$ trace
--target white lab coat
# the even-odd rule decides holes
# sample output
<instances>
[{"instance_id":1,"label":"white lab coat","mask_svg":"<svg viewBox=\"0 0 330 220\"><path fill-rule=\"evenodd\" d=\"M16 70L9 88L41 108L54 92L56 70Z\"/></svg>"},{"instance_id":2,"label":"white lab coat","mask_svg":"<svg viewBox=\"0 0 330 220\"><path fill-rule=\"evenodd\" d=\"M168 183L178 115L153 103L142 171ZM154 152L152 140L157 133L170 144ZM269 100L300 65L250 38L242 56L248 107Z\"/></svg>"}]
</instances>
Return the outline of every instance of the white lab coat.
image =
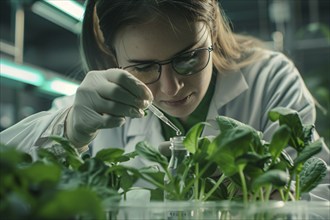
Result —
<instances>
[{"instance_id":1,"label":"white lab coat","mask_svg":"<svg viewBox=\"0 0 330 220\"><path fill-rule=\"evenodd\" d=\"M316 118L315 109L313 98L307 89L298 71L290 60L280 53L269 51L265 51L264 57L257 62L239 70L218 75L214 95L210 104L207 119L214 119L218 115L224 115L233 118L250 125L256 129L264 132L264 140L269 140L273 132L278 125L269 121L267 114L272 108L280 106L287 107L297 110L305 124L313 124ZM69 97L63 97L55 100L50 111L38 113L25 119L1 133L1 142L14 146L24 151L32 153L36 148L41 147L47 142L47 136L54 134L59 135L63 134L63 125L67 110L71 106L74 96ZM164 139L161 132L160 122L153 114L149 113L146 117L137 119L127 118L125 125L117 128L107 129L100 130L92 145L93 156L98 151L103 148L113 147L122 148L127 152L134 151L136 144L140 141L148 141L152 146L157 147ZM151 165L153 164L138 157L128 163L130 166L139 167ZM329 150L325 147L320 157L329 164ZM217 131L207 128L203 132L203 136L216 135ZM329 184L329 179L325 181Z\"/></svg>"}]
</instances>

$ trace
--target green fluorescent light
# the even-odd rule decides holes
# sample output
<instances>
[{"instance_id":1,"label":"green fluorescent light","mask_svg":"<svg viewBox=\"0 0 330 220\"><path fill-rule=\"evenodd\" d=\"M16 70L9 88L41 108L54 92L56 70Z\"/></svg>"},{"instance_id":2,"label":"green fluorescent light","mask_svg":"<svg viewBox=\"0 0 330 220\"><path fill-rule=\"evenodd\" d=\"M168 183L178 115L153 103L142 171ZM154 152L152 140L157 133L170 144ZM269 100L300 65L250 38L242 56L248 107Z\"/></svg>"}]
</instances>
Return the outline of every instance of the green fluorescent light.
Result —
<instances>
[{"instance_id":1,"label":"green fluorescent light","mask_svg":"<svg viewBox=\"0 0 330 220\"><path fill-rule=\"evenodd\" d=\"M11 79L29 84L36 86L40 86L44 83L44 79L43 74L42 72L36 69L30 67L17 64L16 63L0 59L0 73L1 77L3 77Z\"/></svg>"},{"instance_id":2,"label":"green fluorescent light","mask_svg":"<svg viewBox=\"0 0 330 220\"><path fill-rule=\"evenodd\" d=\"M75 93L78 87L78 83L71 82L61 78L50 78L52 77L49 73L24 65L20 65L8 60L1 59L0 60L0 76L3 77L14 80L24 83L33 85L38 87L39 90L49 93L54 94L67 95L71 95Z\"/></svg>"},{"instance_id":3,"label":"green fluorescent light","mask_svg":"<svg viewBox=\"0 0 330 220\"><path fill-rule=\"evenodd\" d=\"M42 0L45 2L60 10L74 18L79 21L82 21L84 12L84 7L78 3L72 0Z\"/></svg>"},{"instance_id":4,"label":"green fluorescent light","mask_svg":"<svg viewBox=\"0 0 330 220\"><path fill-rule=\"evenodd\" d=\"M54 79L49 81L41 88L43 89L50 92L65 95L74 95L78 87L78 84L62 79L58 78L56 78Z\"/></svg>"}]
</instances>

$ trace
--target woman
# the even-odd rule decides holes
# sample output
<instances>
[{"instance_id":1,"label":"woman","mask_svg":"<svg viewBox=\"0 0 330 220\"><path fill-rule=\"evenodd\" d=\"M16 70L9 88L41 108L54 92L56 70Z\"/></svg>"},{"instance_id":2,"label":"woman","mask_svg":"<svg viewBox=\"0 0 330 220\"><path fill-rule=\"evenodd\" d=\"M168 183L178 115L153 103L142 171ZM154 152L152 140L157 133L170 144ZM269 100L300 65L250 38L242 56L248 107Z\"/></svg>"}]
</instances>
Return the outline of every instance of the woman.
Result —
<instances>
[{"instance_id":1,"label":"woman","mask_svg":"<svg viewBox=\"0 0 330 220\"><path fill-rule=\"evenodd\" d=\"M232 33L226 20L216 0L193 0L189 1L169 0L158 1L154 0L88 0L86 6L82 34L82 50L88 73L73 97L67 97L56 100L51 111L38 113L18 123L1 134L1 141L31 153L37 148L43 147L56 151L56 146L47 138L51 135L63 135L81 152L87 151L90 144L93 155L102 148L111 147L125 148L127 152L133 151L139 141L146 140L153 146L157 146L176 134L151 113L145 115L144 110L152 103L165 113L180 129L184 133L197 122L215 118L216 115L225 115L250 125L264 133L267 141L278 125L269 121L267 114L272 108L280 106L294 109L298 111L304 123L315 123L315 109L313 99L293 63L280 53L265 50L259 47L257 40ZM140 158L136 158L130 165L137 167L148 164ZM202 135L214 135L214 131L205 129ZM325 159L329 153L325 147Z\"/></svg>"}]
</instances>

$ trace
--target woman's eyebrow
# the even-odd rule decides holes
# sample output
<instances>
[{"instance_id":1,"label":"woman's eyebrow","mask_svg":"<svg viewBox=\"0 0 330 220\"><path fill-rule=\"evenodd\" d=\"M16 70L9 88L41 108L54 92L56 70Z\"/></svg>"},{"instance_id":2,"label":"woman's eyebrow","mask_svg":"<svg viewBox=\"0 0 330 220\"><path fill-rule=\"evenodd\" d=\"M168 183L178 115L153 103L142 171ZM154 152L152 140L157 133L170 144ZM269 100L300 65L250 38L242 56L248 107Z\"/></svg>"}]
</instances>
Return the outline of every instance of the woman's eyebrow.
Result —
<instances>
[{"instance_id":1,"label":"woman's eyebrow","mask_svg":"<svg viewBox=\"0 0 330 220\"><path fill-rule=\"evenodd\" d=\"M128 62L131 63L136 63L140 64L157 62L161 62L161 61L154 59L145 60L135 59L129 59ZM182 53L187 51L194 47L194 46L198 44L195 43L193 43L179 51L173 55L168 59L172 59L171 58L181 54Z\"/></svg>"}]
</instances>

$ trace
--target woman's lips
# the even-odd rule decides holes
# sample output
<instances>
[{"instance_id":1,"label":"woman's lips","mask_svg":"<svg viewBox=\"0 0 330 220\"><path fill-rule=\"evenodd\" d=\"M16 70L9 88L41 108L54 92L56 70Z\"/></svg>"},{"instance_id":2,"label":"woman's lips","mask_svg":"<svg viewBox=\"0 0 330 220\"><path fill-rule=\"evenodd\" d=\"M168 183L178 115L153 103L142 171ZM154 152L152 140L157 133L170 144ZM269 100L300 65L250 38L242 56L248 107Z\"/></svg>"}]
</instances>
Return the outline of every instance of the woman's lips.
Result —
<instances>
[{"instance_id":1,"label":"woman's lips","mask_svg":"<svg viewBox=\"0 0 330 220\"><path fill-rule=\"evenodd\" d=\"M161 101L165 104L169 106L178 106L183 105L189 102L190 99L192 94L189 95L182 99L177 100Z\"/></svg>"}]
</instances>

